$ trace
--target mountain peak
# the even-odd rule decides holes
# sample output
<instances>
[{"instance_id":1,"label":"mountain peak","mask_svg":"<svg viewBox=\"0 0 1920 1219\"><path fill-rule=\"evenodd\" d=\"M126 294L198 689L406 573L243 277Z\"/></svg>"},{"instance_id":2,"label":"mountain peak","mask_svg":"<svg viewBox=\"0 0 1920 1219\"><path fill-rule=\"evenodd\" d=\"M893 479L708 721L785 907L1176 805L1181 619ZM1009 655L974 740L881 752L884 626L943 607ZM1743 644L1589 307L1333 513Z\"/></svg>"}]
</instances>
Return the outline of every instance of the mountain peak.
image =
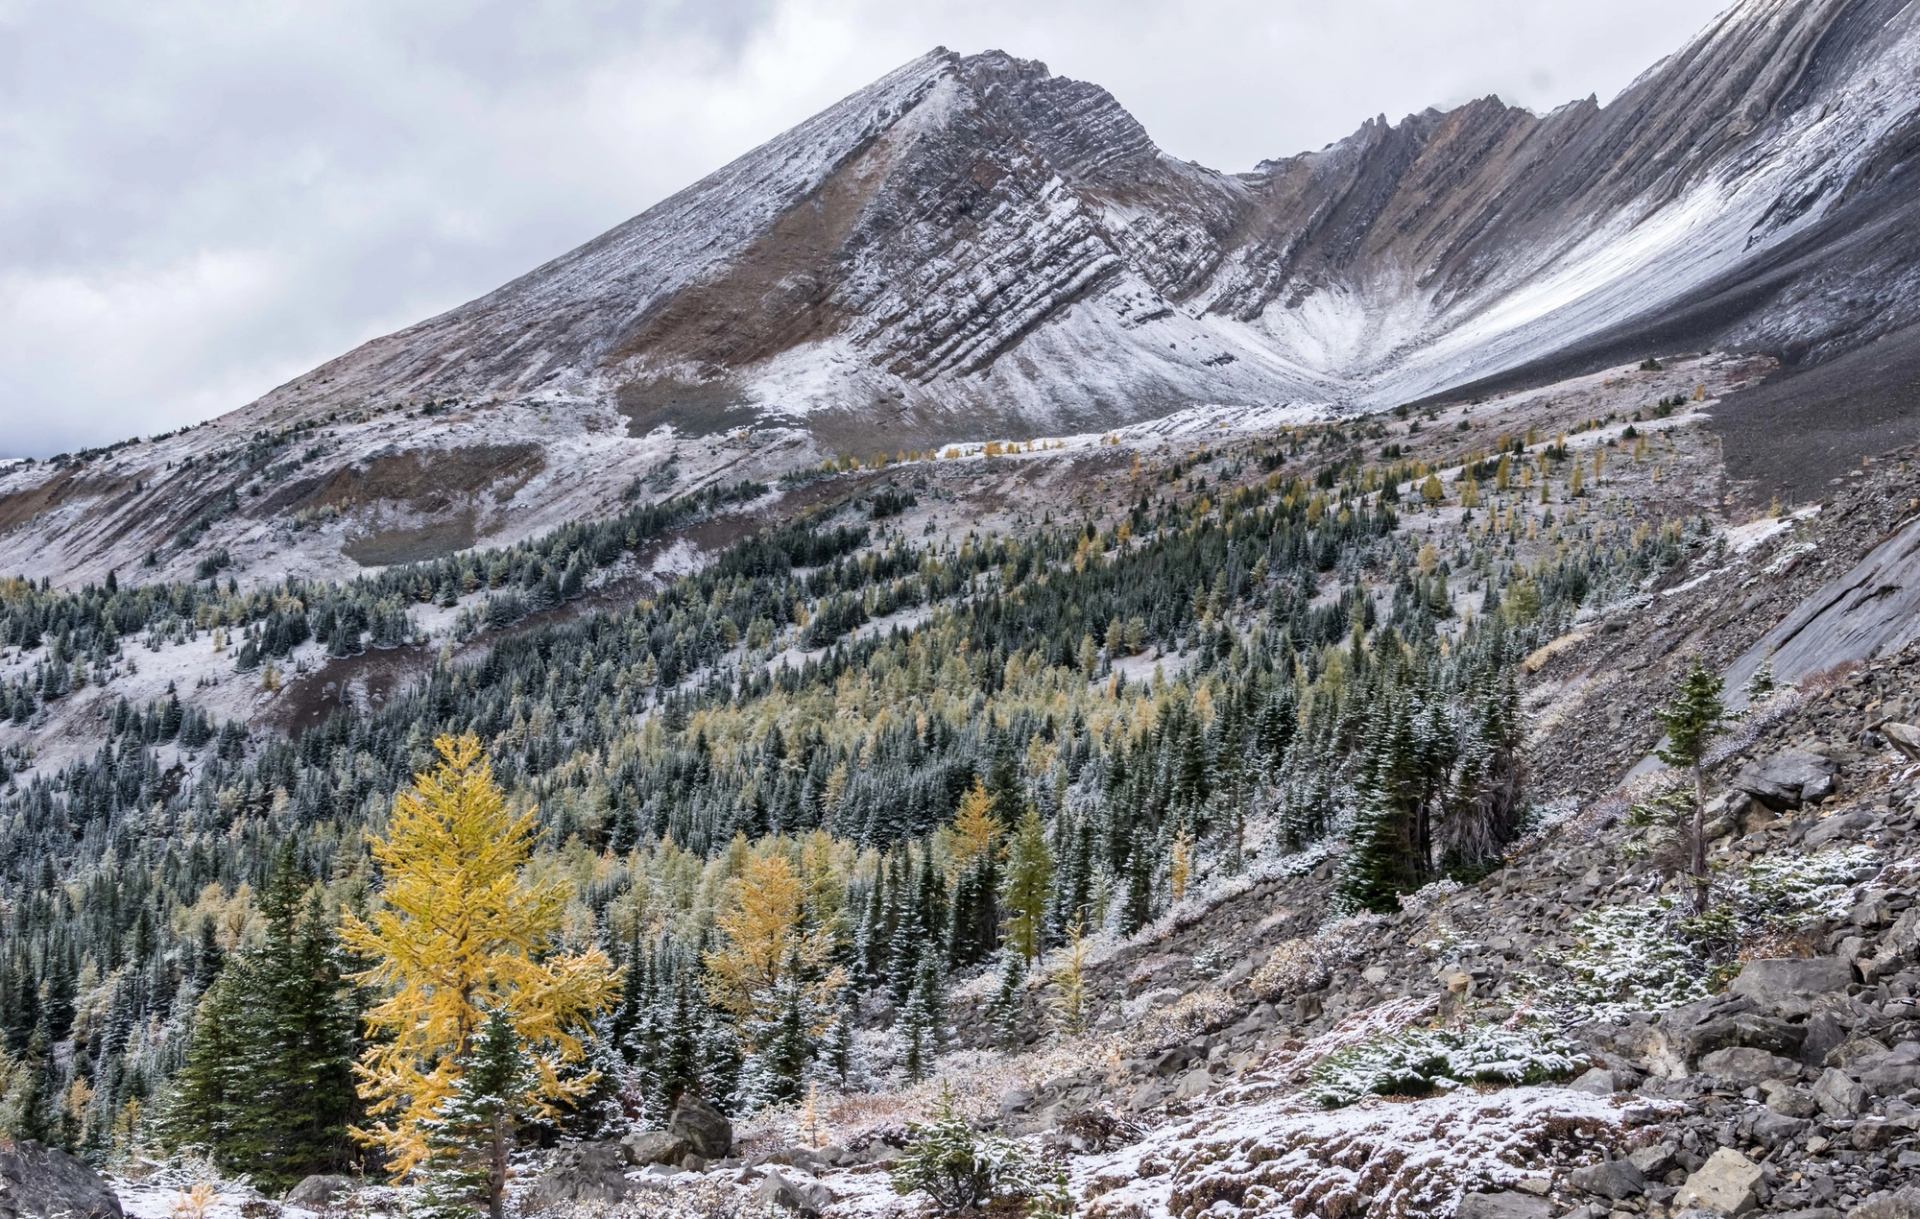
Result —
<instances>
[{"instance_id":1,"label":"mountain peak","mask_svg":"<svg viewBox=\"0 0 1920 1219\"><path fill-rule=\"evenodd\" d=\"M1911 43L1913 18L1891 0L1748 0L1602 109L1592 97L1539 116L1491 95L1391 122L1382 113L1321 153L1282 158L1233 176L1167 157L1109 92L996 48L965 55L938 46L633 220L481 300L364 348L276 395L275 402L323 404L346 394L557 391L645 400L692 377L764 413L794 416L882 410L913 434L1125 420L1204 400L1385 404L1526 360L1662 307L1753 256L1747 231L1769 204L1757 199L1706 240L1698 229L1649 250L1635 276L1592 258L1581 243L1702 189L1724 192L1736 161L1787 164L1809 137L1779 124L1813 96L1844 108L1876 46ZM1861 130L1823 130L1824 151L1782 172L1772 190L1795 193L1819 162L1862 154L1891 128L1883 119ZM1108 375L1092 380L1064 371L1094 349ZM1688 269L1653 282L1644 269L1683 255ZM1525 285L1554 277L1581 290L1547 297Z\"/></svg>"}]
</instances>

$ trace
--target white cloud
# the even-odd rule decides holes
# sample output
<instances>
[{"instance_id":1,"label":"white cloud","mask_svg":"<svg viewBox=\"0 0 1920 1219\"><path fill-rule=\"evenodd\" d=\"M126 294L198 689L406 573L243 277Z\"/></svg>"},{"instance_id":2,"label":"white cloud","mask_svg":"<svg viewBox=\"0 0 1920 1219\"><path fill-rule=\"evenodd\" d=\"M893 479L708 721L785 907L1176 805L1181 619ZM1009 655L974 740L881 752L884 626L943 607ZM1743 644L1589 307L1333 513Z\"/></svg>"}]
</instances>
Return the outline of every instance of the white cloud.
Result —
<instances>
[{"instance_id":1,"label":"white cloud","mask_svg":"<svg viewBox=\"0 0 1920 1219\"><path fill-rule=\"evenodd\" d=\"M230 5L204 0L0 0L0 351L0 451L39 453L159 430L234 408L355 343L468 299L609 227L936 43L966 52L997 47L1109 87L1169 152L1232 170L1329 142L1373 114L1399 115L1492 92L1541 109L1592 91L1608 96L1710 17L1719 0L1616 0L1604 6L1541 5L1535 0L1363 0L1336 6L1296 0L1216 0L1183 6L1140 0L980 0L903 4L874 0L568 0L535 6L503 0Z\"/></svg>"}]
</instances>

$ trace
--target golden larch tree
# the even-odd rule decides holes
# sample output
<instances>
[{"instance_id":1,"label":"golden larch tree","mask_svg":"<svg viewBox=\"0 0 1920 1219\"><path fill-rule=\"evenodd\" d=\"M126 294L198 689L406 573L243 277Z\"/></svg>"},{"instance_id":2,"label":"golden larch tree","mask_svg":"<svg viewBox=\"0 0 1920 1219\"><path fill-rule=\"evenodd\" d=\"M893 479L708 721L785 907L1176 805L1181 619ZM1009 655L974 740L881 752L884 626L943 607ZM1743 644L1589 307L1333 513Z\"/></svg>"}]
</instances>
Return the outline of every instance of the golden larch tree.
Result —
<instances>
[{"instance_id":1,"label":"golden larch tree","mask_svg":"<svg viewBox=\"0 0 1920 1219\"><path fill-rule=\"evenodd\" d=\"M964 794L952 824L951 855L952 868L956 875L964 871L975 860L995 849L1002 827L992 813L994 802L983 781L977 778L971 788Z\"/></svg>"},{"instance_id":2,"label":"golden larch tree","mask_svg":"<svg viewBox=\"0 0 1920 1219\"><path fill-rule=\"evenodd\" d=\"M476 736L436 738L439 764L397 797L386 837L372 841L372 853L381 873L380 906L364 920L348 912L341 933L348 947L373 963L355 978L383 996L365 1017L370 1043L355 1069L371 1122L355 1136L383 1151L396 1180L410 1174L428 1154L422 1121L433 1115L458 1082L462 1060L490 1010L505 1010L535 1060L538 1100L550 1104L581 1092L593 1082L591 1075L562 1079L561 1069L584 1055L579 1033L617 991L617 972L603 952L553 953L572 892L566 880L535 882L526 869L538 832L534 810L513 817Z\"/></svg>"},{"instance_id":3,"label":"golden larch tree","mask_svg":"<svg viewBox=\"0 0 1920 1219\"><path fill-rule=\"evenodd\" d=\"M784 854L774 853L749 858L732 885L728 906L715 922L726 941L723 946L705 955L706 986L712 1001L741 1020L743 1032L774 1017L775 989L790 966L796 963L820 978L808 989L817 1009L826 1011L846 979L842 968L824 968L834 946L830 932L808 924L804 882Z\"/></svg>"}]
</instances>

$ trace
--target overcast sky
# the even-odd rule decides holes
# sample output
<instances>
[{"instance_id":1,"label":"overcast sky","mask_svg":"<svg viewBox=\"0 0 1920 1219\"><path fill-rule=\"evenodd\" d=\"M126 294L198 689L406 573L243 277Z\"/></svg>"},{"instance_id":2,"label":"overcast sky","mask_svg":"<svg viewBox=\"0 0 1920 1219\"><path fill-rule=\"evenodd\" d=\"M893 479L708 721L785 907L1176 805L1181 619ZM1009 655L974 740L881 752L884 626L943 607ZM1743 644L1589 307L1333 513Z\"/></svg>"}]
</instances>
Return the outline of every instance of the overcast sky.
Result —
<instances>
[{"instance_id":1,"label":"overcast sky","mask_svg":"<svg viewBox=\"0 0 1920 1219\"><path fill-rule=\"evenodd\" d=\"M966 53L996 47L1108 87L1169 152L1227 170L1326 144L1376 113L1392 117L1493 92L1539 110L1595 92L1605 101L1708 20L1725 0L1339 0L578 0L453 3L436 0L164 0L0 0L0 454L42 454L166 429L232 409L354 344L463 302L604 230L937 43Z\"/></svg>"}]
</instances>

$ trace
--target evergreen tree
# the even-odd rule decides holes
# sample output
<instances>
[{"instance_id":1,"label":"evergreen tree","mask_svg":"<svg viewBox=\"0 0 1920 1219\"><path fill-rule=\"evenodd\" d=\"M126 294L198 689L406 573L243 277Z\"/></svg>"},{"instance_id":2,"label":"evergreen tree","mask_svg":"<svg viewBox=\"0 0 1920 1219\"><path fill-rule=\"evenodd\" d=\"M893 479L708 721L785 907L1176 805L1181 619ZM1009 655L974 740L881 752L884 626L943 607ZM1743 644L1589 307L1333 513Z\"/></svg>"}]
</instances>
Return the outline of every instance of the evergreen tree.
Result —
<instances>
[{"instance_id":1,"label":"evergreen tree","mask_svg":"<svg viewBox=\"0 0 1920 1219\"><path fill-rule=\"evenodd\" d=\"M539 1082L533 1058L524 1047L513 1016L502 1008L487 1011L468 1049L459 1056L451 1088L419 1126L426 1147L420 1204L414 1212L422 1219L467 1219L482 1209L490 1219L503 1219L510 1160L519 1128L539 1103Z\"/></svg>"},{"instance_id":2,"label":"evergreen tree","mask_svg":"<svg viewBox=\"0 0 1920 1219\"><path fill-rule=\"evenodd\" d=\"M997 989L988 1009L988 1016L1002 1045L1011 1047L1017 1044L1020 1018L1023 1012L1027 960L1010 944L1002 953L1002 961Z\"/></svg>"},{"instance_id":3,"label":"evergreen tree","mask_svg":"<svg viewBox=\"0 0 1920 1219\"><path fill-rule=\"evenodd\" d=\"M856 1013L844 999L823 1041L822 1062L838 1087L844 1090L849 1086L853 1065L853 1036Z\"/></svg>"},{"instance_id":4,"label":"evergreen tree","mask_svg":"<svg viewBox=\"0 0 1920 1219\"><path fill-rule=\"evenodd\" d=\"M1668 737L1658 753L1662 760L1671 765L1689 770L1694 795L1689 820L1683 832L1694 890L1695 913L1705 914L1710 902L1710 879L1707 860L1704 759L1709 746L1726 716L1722 680L1695 656L1669 702L1655 713Z\"/></svg>"},{"instance_id":5,"label":"evergreen tree","mask_svg":"<svg viewBox=\"0 0 1920 1219\"><path fill-rule=\"evenodd\" d=\"M1144 843L1136 843L1128 862L1127 872L1128 888L1121 926L1123 934L1132 935L1152 919L1153 903L1153 854Z\"/></svg>"},{"instance_id":6,"label":"evergreen tree","mask_svg":"<svg viewBox=\"0 0 1920 1219\"><path fill-rule=\"evenodd\" d=\"M1056 993L1054 1013L1061 1032L1070 1037L1086 1032L1089 1022L1088 997L1086 988L1085 969L1086 946L1081 925L1076 921L1068 930L1065 962L1053 977Z\"/></svg>"},{"instance_id":7,"label":"evergreen tree","mask_svg":"<svg viewBox=\"0 0 1920 1219\"><path fill-rule=\"evenodd\" d=\"M908 999L901 1009L898 1021L899 1034L903 1044L903 1066L908 1078L917 1081L926 1076L944 1041L944 1005L940 974L932 956L923 959Z\"/></svg>"},{"instance_id":8,"label":"evergreen tree","mask_svg":"<svg viewBox=\"0 0 1920 1219\"><path fill-rule=\"evenodd\" d=\"M950 969L962 969L986 959L998 946L1000 936L998 899L999 881L999 866L992 852L988 851L975 856L960 874L954 890L952 919L948 942L947 963Z\"/></svg>"},{"instance_id":9,"label":"evergreen tree","mask_svg":"<svg viewBox=\"0 0 1920 1219\"><path fill-rule=\"evenodd\" d=\"M1043 948L1044 919L1051 895L1053 872L1052 856L1038 810L1029 804L1023 813L1012 839L1007 867L1005 902L1008 945L1029 965Z\"/></svg>"},{"instance_id":10,"label":"evergreen tree","mask_svg":"<svg viewBox=\"0 0 1920 1219\"><path fill-rule=\"evenodd\" d=\"M201 998L193 1018L191 1038L184 1063L175 1075L171 1097L160 1123L161 1138L168 1147L200 1147L208 1149L223 1166L235 1167L219 1153L231 1130L237 1106L247 1087L238 1031L241 989L237 974L218 978Z\"/></svg>"},{"instance_id":11,"label":"evergreen tree","mask_svg":"<svg viewBox=\"0 0 1920 1219\"><path fill-rule=\"evenodd\" d=\"M800 964L796 958L775 987L771 1005L771 1018L753 1032L756 1048L749 1061L741 1090L748 1109L797 1102L805 1093L805 1082L816 1055L816 1038L830 1021L817 1015Z\"/></svg>"}]
</instances>

